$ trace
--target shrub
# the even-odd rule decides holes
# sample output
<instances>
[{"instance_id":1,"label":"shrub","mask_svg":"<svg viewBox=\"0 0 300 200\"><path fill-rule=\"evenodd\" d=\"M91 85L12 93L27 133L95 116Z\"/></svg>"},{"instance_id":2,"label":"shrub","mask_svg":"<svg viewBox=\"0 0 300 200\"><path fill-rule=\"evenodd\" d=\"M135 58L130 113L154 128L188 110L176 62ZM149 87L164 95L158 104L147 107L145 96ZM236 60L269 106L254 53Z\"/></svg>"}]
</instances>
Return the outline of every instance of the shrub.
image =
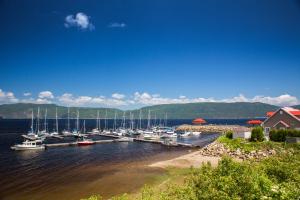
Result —
<instances>
[{"instance_id":1,"label":"shrub","mask_svg":"<svg viewBox=\"0 0 300 200\"><path fill-rule=\"evenodd\" d=\"M263 141L264 139L263 128L261 127L256 127L254 128L253 128L251 132L251 136L250 141Z\"/></svg>"},{"instance_id":2,"label":"shrub","mask_svg":"<svg viewBox=\"0 0 300 200\"><path fill-rule=\"evenodd\" d=\"M233 132L231 131L227 131L225 134L226 137L230 139L234 138L233 137Z\"/></svg>"},{"instance_id":3,"label":"shrub","mask_svg":"<svg viewBox=\"0 0 300 200\"><path fill-rule=\"evenodd\" d=\"M278 142L282 142L286 141L286 138L287 136L292 137L300 137L300 131L296 130L290 130L281 129L277 130L271 130L269 134L270 140Z\"/></svg>"}]
</instances>

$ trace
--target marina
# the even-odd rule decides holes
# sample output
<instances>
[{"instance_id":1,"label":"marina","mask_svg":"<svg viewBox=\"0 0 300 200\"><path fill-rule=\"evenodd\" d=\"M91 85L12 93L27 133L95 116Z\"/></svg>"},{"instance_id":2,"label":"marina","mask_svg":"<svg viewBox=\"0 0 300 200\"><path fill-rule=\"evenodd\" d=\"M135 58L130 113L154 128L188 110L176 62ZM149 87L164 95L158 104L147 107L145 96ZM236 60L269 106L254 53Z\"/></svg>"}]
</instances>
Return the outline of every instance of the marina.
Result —
<instances>
[{"instance_id":1,"label":"marina","mask_svg":"<svg viewBox=\"0 0 300 200\"><path fill-rule=\"evenodd\" d=\"M47 117L47 108L44 112L44 126L42 130L41 129L40 115L41 111L38 106L36 118L34 120L34 113L32 109L31 114L31 122L30 131L26 134L21 135L24 139L23 144L16 144L10 147L13 150L25 150L44 149L48 147L75 146L82 146L107 143L116 142L146 142L175 147L187 147L194 148L203 146L203 142L194 141L193 143L187 143L182 140L178 140L178 138L186 138L194 136L198 137L202 132L189 130L189 132L181 132L175 129L175 127L167 127L167 112L164 117L164 123L157 124L156 113L154 120L151 120L151 110L148 110L147 123L145 128L142 127L142 117L140 112L138 119L135 119L133 114L129 112L129 117L127 120L125 110L121 119L121 123L118 127L117 120L117 113L115 113L113 121L113 127L108 129L107 118L107 114L105 113L104 123L104 128L101 130L101 122L98 110L96 114L95 126L89 133L86 129L86 120L84 119L80 122L80 113L78 109L76 113L75 128L72 132L71 130L69 108L67 115L67 125L62 132L59 128L58 112L56 107L55 112L55 118L54 125L51 132L49 134L49 129ZM54 138L62 141L49 144L44 142L48 138ZM109 140L102 140L91 138L97 136L113 138ZM37 142L41 143L39 147L35 147L27 144L32 144ZM75 138L69 142L63 142L64 138L71 138ZM219 136L217 134L216 137L211 137L209 142L211 142ZM204 120L200 119L200 123L206 123Z\"/></svg>"}]
</instances>

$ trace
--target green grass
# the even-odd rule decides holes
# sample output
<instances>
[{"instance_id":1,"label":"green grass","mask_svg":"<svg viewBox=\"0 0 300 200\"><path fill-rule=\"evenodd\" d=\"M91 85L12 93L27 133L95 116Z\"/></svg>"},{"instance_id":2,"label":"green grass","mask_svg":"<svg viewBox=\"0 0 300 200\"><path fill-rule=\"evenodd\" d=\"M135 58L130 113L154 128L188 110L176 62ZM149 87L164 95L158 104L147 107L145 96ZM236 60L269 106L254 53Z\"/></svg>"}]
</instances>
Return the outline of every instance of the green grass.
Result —
<instances>
[{"instance_id":1,"label":"green grass","mask_svg":"<svg viewBox=\"0 0 300 200\"><path fill-rule=\"evenodd\" d=\"M228 138L224 136L220 136L217 141L218 141L221 143L222 143L232 150L235 150L239 148L241 150L248 152L256 150L266 150L273 149L279 151L283 149L294 148L299 149L299 145L295 144L288 144L281 142L266 141L260 142L251 142L241 138L231 139Z\"/></svg>"}]
</instances>

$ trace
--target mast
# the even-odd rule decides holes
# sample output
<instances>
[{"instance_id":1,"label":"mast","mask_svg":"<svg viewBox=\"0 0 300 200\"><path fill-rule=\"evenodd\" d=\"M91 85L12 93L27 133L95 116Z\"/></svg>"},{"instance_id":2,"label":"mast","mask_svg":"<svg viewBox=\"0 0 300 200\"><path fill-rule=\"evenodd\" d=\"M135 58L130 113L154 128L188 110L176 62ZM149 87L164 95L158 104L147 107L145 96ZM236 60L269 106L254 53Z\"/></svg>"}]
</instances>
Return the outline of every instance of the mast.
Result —
<instances>
[{"instance_id":1,"label":"mast","mask_svg":"<svg viewBox=\"0 0 300 200\"><path fill-rule=\"evenodd\" d=\"M83 122L83 133L87 132L86 131L85 124L85 119Z\"/></svg>"},{"instance_id":2,"label":"mast","mask_svg":"<svg viewBox=\"0 0 300 200\"><path fill-rule=\"evenodd\" d=\"M57 108L56 109L56 131L58 134L58 121Z\"/></svg>"},{"instance_id":3,"label":"mast","mask_svg":"<svg viewBox=\"0 0 300 200\"><path fill-rule=\"evenodd\" d=\"M113 128L115 132L116 130L116 122L117 112L115 111L114 119L114 123Z\"/></svg>"},{"instance_id":4,"label":"mast","mask_svg":"<svg viewBox=\"0 0 300 200\"><path fill-rule=\"evenodd\" d=\"M155 112L154 125L155 126L156 126L157 118L156 114Z\"/></svg>"},{"instance_id":5,"label":"mast","mask_svg":"<svg viewBox=\"0 0 300 200\"><path fill-rule=\"evenodd\" d=\"M77 109L77 114L76 125L77 133L79 130L79 111Z\"/></svg>"},{"instance_id":6,"label":"mast","mask_svg":"<svg viewBox=\"0 0 300 200\"><path fill-rule=\"evenodd\" d=\"M96 129L99 130L99 110L97 110L97 114L96 125Z\"/></svg>"},{"instance_id":7,"label":"mast","mask_svg":"<svg viewBox=\"0 0 300 200\"><path fill-rule=\"evenodd\" d=\"M148 118L147 127L148 131L151 127L150 128L151 125L151 121L150 123L151 117L151 112L149 109L148 114Z\"/></svg>"},{"instance_id":8,"label":"mast","mask_svg":"<svg viewBox=\"0 0 300 200\"><path fill-rule=\"evenodd\" d=\"M123 120L122 127L124 130L126 126L125 122L126 124L126 117L125 116L126 112L124 110L123 116Z\"/></svg>"},{"instance_id":9,"label":"mast","mask_svg":"<svg viewBox=\"0 0 300 200\"><path fill-rule=\"evenodd\" d=\"M39 106L38 108L37 121L37 133L39 133L39 125L40 127L39 122L40 110Z\"/></svg>"},{"instance_id":10,"label":"mast","mask_svg":"<svg viewBox=\"0 0 300 200\"><path fill-rule=\"evenodd\" d=\"M139 119L139 125L141 131L141 127L142 115L142 110L140 108Z\"/></svg>"},{"instance_id":11,"label":"mast","mask_svg":"<svg viewBox=\"0 0 300 200\"><path fill-rule=\"evenodd\" d=\"M165 125L167 128L167 113L165 113Z\"/></svg>"},{"instance_id":12,"label":"mast","mask_svg":"<svg viewBox=\"0 0 300 200\"><path fill-rule=\"evenodd\" d=\"M46 107L45 113L44 122L44 127L46 133L47 131L47 109Z\"/></svg>"},{"instance_id":13,"label":"mast","mask_svg":"<svg viewBox=\"0 0 300 200\"><path fill-rule=\"evenodd\" d=\"M31 122L31 133L34 133L34 123L33 125L34 121L34 115L33 110L32 108Z\"/></svg>"},{"instance_id":14,"label":"mast","mask_svg":"<svg viewBox=\"0 0 300 200\"><path fill-rule=\"evenodd\" d=\"M106 108L105 119L105 131L107 128L107 110Z\"/></svg>"},{"instance_id":15,"label":"mast","mask_svg":"<svg viewBox=\"0 0 300 200\"><path fill-rule=\"evenodd\" d=\"M70 108L68 106L68 115L67 128L69 132L70 130Z\"/></svg>"}]
</instances>

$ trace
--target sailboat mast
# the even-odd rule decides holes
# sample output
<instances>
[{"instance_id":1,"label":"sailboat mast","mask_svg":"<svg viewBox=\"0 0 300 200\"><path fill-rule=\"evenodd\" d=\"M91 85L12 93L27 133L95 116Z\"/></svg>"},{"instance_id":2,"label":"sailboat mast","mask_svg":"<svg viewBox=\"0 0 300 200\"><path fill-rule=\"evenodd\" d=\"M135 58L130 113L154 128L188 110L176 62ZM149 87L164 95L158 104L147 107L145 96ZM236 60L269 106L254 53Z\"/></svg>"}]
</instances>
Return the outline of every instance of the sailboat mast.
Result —
<instances>
[{"instance_id":1,"label":"sailboat mast","mask_svg":"<svg viewBox=\"0 0 300 200\"><path fill-rule=\"evenodd\" d=\"M37 121L37 133L39 133L39 120L40 112L40 108L38 107Z\"/></svg>"},{"instance_id":2,"label":"sailboat mast","mask_svg":"<svg viewBox=\"0 0 300 200\"><path fill-rule=\"evenodd\" d=\"M31 123L31 133L34 133L34 127L33 129L34 123L34 117L33 108L32 110Z\"/></svg>"},{"instance_id":3,"label":"sailboat mast","mask_svg":"<svg viewBox=\"0 0 300 200\"><path fill-rule=\"evenodd\" d=\"M83 126L83 133L87 132L86 131L85 125L85 121L84 119Z\"/></svg>"},{"instance_id":4,"label":"sailboat mast","mask_svg":"<svg viewBox=\"0 0 300 200\"><path fill-rule=\"evenodd\" d=\"M151 118L151 114L150 111L151 113L150 109L148 112L148 116L147 129L149 130L151 125L150 122Z\"/></svg>"},{"instance_id":5,"label":"sailboat mast","mask_svg":"<svg viewBox=\"0 0 300 200\"><path fill-rule=\"evenodd\" d=\"M107 111L106 109L105 118L105 131L107 128Z\"/></svg>"},{"instance_id":6,"label":"sailboat mast","mask_svg":"<svg viewBox=\"0 0 300 200\"><path fill-rule=\"evenodd\" d=\"M140 108L139 119L139 126L141 130L141 126L142 116L142 110Z\"/></svg>"},{"instance_id":7,"label":"sailboat mast","mask_svg":"<svg viewBox=\"0 0 300 200\"><path fill-rule=\"evenodd\" d=\"M116 131L116 122L117 112L115 110L114 121L114 126L113 124L114 128L113 126L114 131Z\"/></svg>"},{"instance_id":8,"label":"sailboat mast","mask_svg":"<svg viewBox=\"0 0 300 200\"><path fill-rule=\"evenodd\" d=\"M58 121L57 108L56 109L56 131L58 134Z\"/></svg>"},{"instance_id":9,"label":"sailboat mast","mask_svg":"<svg viewBox=\"0 0 300 200\"><path fill-rule=\"evenodd\" d=\"M98 109L97 114L96 125L96 129L100 130L99 129L99 111Z\"/></svg>"},{"instance_id":10,"label":"sailboat mast","mask_svg":"<svg viewBox=\"0 0 300 200\"><path fill-rule=\"evenodd\" d=\"M167 128L167 113L165 113L165 125Z\"/></svg>"},{"instance_id":11,"label":"sailboat mast","mask_svg":"<svg viewBox=\"0 0 300 200\"><path fill-rule=\"evenodd\" d=\"M70 130L70 108L68 106L68 123L67 128L69 132Z\"/></svg>"},{"instance_id":12,"label":"sailboat mast","mask_svg":"<svg viewBox=\"0 0 300 200\"><path fill-rule=\"evenodd\" d=\"M46 132L47 130L47 107L45 111L44 124L44 128Z\"/></svg>"},{"instance_id":13,"label":"sailboat mast","mask_svg":"<svg viewBox=\"0 0 300 200\"><path fill-rule=\"evenodd\" d=\"M79 111L77 109L77 116L76 123L77 121L76 125L77 133L79 130Z\"/></svg>"},{"instance_id":14,"label":"sailboat mast","mask_svg":"<svg viewBox=\"0 0 300 200\"><path fill-rule=\"evenodd\" d=\"M122 126L124 130L126 126L126 124L125 126L126 120L125 114L126 114L124 110L123 117L123 125Z\"/></svg>"}]
</instances>

